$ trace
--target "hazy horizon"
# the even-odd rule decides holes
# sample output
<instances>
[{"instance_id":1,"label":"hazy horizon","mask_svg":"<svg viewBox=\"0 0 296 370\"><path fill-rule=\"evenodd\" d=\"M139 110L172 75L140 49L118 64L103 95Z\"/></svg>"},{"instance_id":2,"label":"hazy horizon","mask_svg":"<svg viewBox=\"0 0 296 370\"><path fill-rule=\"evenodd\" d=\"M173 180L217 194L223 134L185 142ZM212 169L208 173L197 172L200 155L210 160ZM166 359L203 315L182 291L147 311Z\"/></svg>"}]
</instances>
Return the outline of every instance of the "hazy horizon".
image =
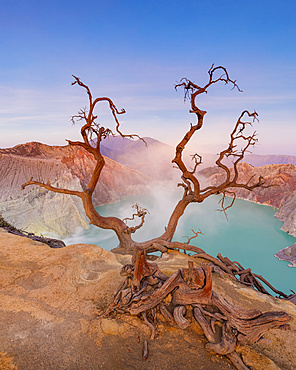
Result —
<instances>
[{"instance_id":1,"label":"hazy horizon","mask_svg":"<svg viewBox=\"0 0 296 370\"><path fill-rule=\"evenodd\" d=\"M40 143L45 145L54 146L67 146L68 144L65 140L65 144L49 144L45 142L37 141L28 141L26 142L21 142L16 144L12 146L8 146L8 145L0 147L0 149L8 149L13 148L19 145L28 144L34 142ZM268 156L281 156L296 157L296 151L294 155L293 154L279 153L258 153L253 151L251 152L246 153L245 157L250 156L248 155ZM213 151L212 152L208 151L206 152L199 152L199 154L204 155L217 155L217 153ZM157 141L158 141L162 144L168 145L172 147L174 149L176 145L175 146L158 140L151 136L146 136ZM193 148L187 149L186 147L185 151L188 155L189 154L191 153ZM104 146L104 142L102 142L103 147ZM136 141L141 139L135 139ZM132 139L127 139L130 140ZM226 142L225 145L226 147Z\"/></svg>"}]
</instances>

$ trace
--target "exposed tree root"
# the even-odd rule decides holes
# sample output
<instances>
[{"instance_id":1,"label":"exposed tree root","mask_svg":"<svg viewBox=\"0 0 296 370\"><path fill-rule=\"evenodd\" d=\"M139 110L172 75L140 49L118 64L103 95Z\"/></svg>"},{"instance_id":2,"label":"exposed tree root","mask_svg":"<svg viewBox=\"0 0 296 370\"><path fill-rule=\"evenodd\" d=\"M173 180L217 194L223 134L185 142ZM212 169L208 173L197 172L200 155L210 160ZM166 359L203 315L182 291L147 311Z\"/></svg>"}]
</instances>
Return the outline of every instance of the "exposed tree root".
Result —
<instances>
[{"instance_id":1,"label":"exposed tree root","mask_svg":"<svg viewBox=\"0 0 296 370\"><path fill-rule=\"evenodd\" d=\"M155 338L156 331L155 327L159 318L184 330L190 326L190 321L195 320L199 323L207 340L206 349L217 354L227 356L237 369L249 369L235 351L237 343L254 343L260 340L266 331L272 328L288 329L291 318L286 312L262 312L256 309L248 310L234 306L221 296L212 290L212 267L208 264L204 264L199 268L195 268L192 261L188 261L188 268L181 268L172 275L168 277L161 272L156 264L147 262L145 251L138 250L134 266L126 264L122 269L121 274L126 278L114 295L114 299L105 315L115 314L120 311L134 315L140 315L151 330L151 340ZM143 360L148 358L148 343L145 342L143 352Z\"/></svg>"},{"instance_id":2,"label":"exposed tree root","mask_svg":"<svg viewBox=\"0 0 296 370\"><path fill-rule=\"evenodd\" d=\"M266 289L263 284L271 290L281 298L282 298L296 304L296 295L295 293L288 295L277 289L264 278L263 276L253 273L250 268L245 269L238 261L232 261L227 257L223 257L219 252L217 258L210 255L200 248L189 244L175 241L174 242L170 242L159 239L160 240L155 239L151 245L147 244L142 246L147 252L158 251L165 252L169 250L175 250L184 251L196 253L192 257L202 258L208 261L212 264L214 271L222 275L226 273L234 278L235 280L264 294L271 295Z\"/></svg>"},{"instance_id":3,"label":"exposed tree root","mask_svg":"<svg viewBox=\"0 0 296 370\"><path fill-rule=\"evenodd\" d=\"M223 256L219 253L217 257L227 268L231 270L231 274L240 282L245 285L253 288L264 294L271 295L264 287L262 284L263 283L281 298L288 300L296 304L296 293L288 295L280 291L275 288L264 278L260 275L253 273L250 268L246 269L243 268L240 263L236 261L232 262L229 258ZM237 274L239 278L236 277Z\"/></svg>"}]
</instances>

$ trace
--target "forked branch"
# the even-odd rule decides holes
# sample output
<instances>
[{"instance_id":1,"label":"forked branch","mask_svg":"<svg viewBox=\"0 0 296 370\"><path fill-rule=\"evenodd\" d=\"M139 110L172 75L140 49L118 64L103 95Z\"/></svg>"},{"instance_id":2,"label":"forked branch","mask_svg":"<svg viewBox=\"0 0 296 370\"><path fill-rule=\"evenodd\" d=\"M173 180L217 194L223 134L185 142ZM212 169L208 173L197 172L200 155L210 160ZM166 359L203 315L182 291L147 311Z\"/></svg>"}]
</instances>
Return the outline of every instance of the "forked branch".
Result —
<instances>
[{"instance_id":1,"label":"forked branch","mask_svg":"<svg viewBox=\"0 0 296 370\"><path fill-rule=\"evenodd\" d=\"M217 209L217 211L223 212L228 222L227 209L228 209L232 207L236 198L236 193L234 192L226 191L228 190L224 190L220 193L222 193L222 197L219 202L220 205L221 203L221 209ZM231 202L226 207L225 203L227 195L230 196L231 196Z\"/></svg>"},{"instance_id":2,"label":"forked branch","mask_svg":"<svg viewBox=\"0 0 296 370\"><path fill-rule=\"evenodd\" d=\"M82 200L85 211L91 223L101 228L114 230L121 244L128 249L132 249L134 244L129 234L134 232L144 224L145 211L142 211L141 224L134 228L128 228L122 220L116 217L102 217L95 209L92 199L93 193L97 185L102 171L105 165L105 161L100 148L101 141L110 135L113 135L113 131L100 125L97 121L98 116L94 112L97 105L101 102L107 103L114 119L115 126L115 130L121 137L136 138L143 140L137 135L126 135L121 132L118 116L126 112L124 109L118 110L114 103L110 98L106 97L93 98L92 94L88 86L83 83L78 77L74 76L73 86L76 84L85 89L88 96L88 106L80 110L77 115L72 116L72 124L80 121L83 123L81 130L82 141L75 141L67 140L70 146L75 147L81 147L93 155L95 162L95 167L90 179L84 191L76 191L52 186L49 181L46 183L39 181L35 181L32 177L29 181L22 185L22 189L31 185L37 185L53 192L79 196ZM136 210L140 215L140 209Z\"/></svg>"},{"instance_id":3,"label":"forked branch","mask_svg":"<svg viewBox=\"0 0 296 370\"><path fill-rule=\"evenodd\" d=\"M241 113L230 135L230 140L226 149L221 151L216 163L219 168L225 173L225 179L219 184L215 186L213 185L202 188L196 173L197 168L201 163L201 156L197 154L192 155L195 164L192 170L189 170L183 159L183 153L187 145L195 133L202 128L206 112L198 107L197 102L197 97L202 94L207 92L210 86L219 82L230 85L240 91L235 79L231 79L226 69L222 66L214 67L213 64L208 72L208 81L204 86L200 86L186 78L182 78L179 83L175 85L176 90L180 87L184 89L184 99L190 99L190 113L196 114L197 118L197 122L195 125L191 123L190 128L176 147L175 156L172 161L181 172L181 178L183 182L177 185L184 188L183 196L176 206L171 216L167 227L162 237L167 240L171 240L175 232L179 220L188 205L193 202L201 203L210 196L216 194L223 194L222 206L222 210L226 215L226 209L233 205L225 207L225 195L233 192L233 188L243 188L251 191L256 188L261 187L268 187L272 185L266 185L264 179L260 176L257 181L250 184L250 180L245 183L238 182L238 165L242 160L247 151L257 142L256 131L250 135L245 134L246 127L252 126L253 121L258 121L256 112L251 113L246 110ZM222 161L227 158L232 158L233 170Z\"/></svg>"},{"instance_id":4,"label":"forked branch","mask_svg":"<svg viewBox=\"0 0 296 370\"><path fill-rule=\"evenodd\" d=\"M196 232L192 229L190 230L193 232L194 236L193 236L189 238L190 237L187 237L188 239L186 243L186 244L190 244L191 240L192 240L198 237L198 235L204 235L200 229L198 229L200 230Z\"/></svg>"},{"instance_id":5,"label":"forked branch","mask_svg":"<svg viewBox=\"0 0 296 370\"><path fill-rule=\"evenodd\" d=\"M136 226L132 227L128 227L125 229L125 233L129 234L134 233L143 226L143 225L145 221L145 216L149 213L147 209L143 208L136 203L131 207L137 212L133 213L133 214L131 218L124 218L123 220L126 224L126 221L134 221L136 216L137 217L141 219L141 220L140 224Z\"/></svg>"},{"instance_id":6,"label":"forked branch","mask_svg":"<svg viewBox=\"0 0 296 370\"><path fill-rule=\"evenodd\" d=\"M176 164L182 173L182 178L191 183L194 190L192 201L200 202L204 199L202 196L199 182L195 175L194 176L197 167L201 162L201 157L196 154L192 157L195 159L195 165L192 171L188 170L182 158L183 151L190 140L196 131L201 129L203 125L204 117L207 112L197 107L196 100L199 94L207 93L208 88L212 85L219 82L224 82L225 84L229 84L241 91L236 83L236 81L231 79L225 67L219 66L215 68L213 64L208 72L209 78L207 84L202 87L185 78L182 78L179 83L175 85L175 89L183 86L184 92L184 99L190 99L190 107L191 105L190 113L195 113L197 117L197 124L195 125L191 124L189 129L179 144L177 145L175 157L172 162ZM223 74L216 78L214 76L219 70Z\"/></svg>"},{"instance_id":7,"label":"forked branch","mask_svg":"<svg viewBox=\"0 0 296 370\"><path fill-rule=\"evenodd\" d=\"M107 102L113 116L115 123L115 130L121 137L130 138L132 139L137 138L145 142L139 135L135 134L123 134L120 129L120 123L117 116L126 113L125 109L118 110L115 104L110 98L106 97L100 97L93 100L92 94L88 86L81 81L79 77L73 76L75 81L71 84L73 85L77 84L85 89L89 98L89 108L88 112L84 111L80 111L78 115L72 117L72 122L75 122L76 117L79 120L84 120L85 124L81 130L82 137L84 138L85 143L89 144L88 139L88 134L95 133L98 141L113 133L109 128L107 133L104 128L99 132L100 125L96 122L97 116L94 115L94 110L96 106L99 102Z\"/></svg>"}]
</instances>

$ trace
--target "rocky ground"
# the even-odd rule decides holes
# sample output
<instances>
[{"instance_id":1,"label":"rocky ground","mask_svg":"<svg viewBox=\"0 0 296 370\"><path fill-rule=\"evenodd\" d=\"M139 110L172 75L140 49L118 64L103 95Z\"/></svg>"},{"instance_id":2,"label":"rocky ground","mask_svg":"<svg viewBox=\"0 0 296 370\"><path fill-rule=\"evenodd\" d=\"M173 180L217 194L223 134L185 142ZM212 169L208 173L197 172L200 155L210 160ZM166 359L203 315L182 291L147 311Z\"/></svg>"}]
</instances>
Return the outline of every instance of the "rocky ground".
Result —
<instances>
[{"instance_id":1,"label":"rocky ground","mask_svg":"<svg viewBox=\"0 0 296 370\"><path fill-rule=\"evenodd\" d=\"M232 369L233 365L224 357L214 355L204 349L205 339L198 324L192 324L190 328L183 331L159 322L155 340L150 341L150 330L140 318L124 315L112 319L99 317L111 301L113 292L122 280L120 273L122 265L129 262L130 256L116 255L97 246L78 244L59 249L51 249L47 245L22 237L11 234L0 228L0 369L129 369ZM296 323L294 319L290 331L270 330L265 337L267 341L251 346L241 346L238 350L247 365L255 369L294 369L296 365L295 343L296 339ZM271 297L267 297L226 278L222 278L214 273L214 290L223 296L233 304L247 308L257 308L263 311L272 310L285 311L296 319L296 306L291 303ZM175 251L157 261L164 273L171 274L179 268L186 266L189 257ZM142 356L144 339L148 341L149 357L145 362ZM195 265L199 266L202 261L194 259Z\"/></svg>"}]
</instances>

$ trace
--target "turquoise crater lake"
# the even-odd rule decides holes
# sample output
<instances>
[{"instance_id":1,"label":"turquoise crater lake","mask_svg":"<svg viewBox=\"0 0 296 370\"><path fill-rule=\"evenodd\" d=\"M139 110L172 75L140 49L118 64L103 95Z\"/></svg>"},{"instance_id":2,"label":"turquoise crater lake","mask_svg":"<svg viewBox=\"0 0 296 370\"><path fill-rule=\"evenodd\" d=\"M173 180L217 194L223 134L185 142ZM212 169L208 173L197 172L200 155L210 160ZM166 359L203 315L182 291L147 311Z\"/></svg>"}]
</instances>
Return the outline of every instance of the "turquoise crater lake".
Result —
<instances>
[{"instance_id":1,"label":"turquoise crater lake","mask_svg":"<svg viewBox=\"0 0 296 370\"><path fill-rule=\"evenodd\" d=\"M296 291L296 268L287 267L288 262L278 260L273 254L296 242L295 238L280 230L282 223L274 217L276 210L271 207L264 206L238 199L235 202L234 206L228 210L228 222L222 212L218 212L220 196L215 196L207 199L201 204L190 204L180 220L174 239L183 242L187 241L187 237L193 236L191 229L195 231L201 230L203 234L192 240L191 244L196 245L215 257L220 253L224 256L237 261L245 268L250 267L253 272L263 276L276 288L290 295L290 289ZM171 192L162 190L150 195L146 195L128 197L115 204L110 204L98 207L98 211L105 216L117 216L121 218L130 217L132 213L132 204L138 203L150 212L144 225L134 236L135 241L144 241L162 234L172 210L181 195L178 191ZM118 243L115 234L109 230L102 230L92 225L89 230L79 230L74 234L64 240L66 244L79 243L94 244L108 250L116 247Z\"/></svg>"}]
</instances>

